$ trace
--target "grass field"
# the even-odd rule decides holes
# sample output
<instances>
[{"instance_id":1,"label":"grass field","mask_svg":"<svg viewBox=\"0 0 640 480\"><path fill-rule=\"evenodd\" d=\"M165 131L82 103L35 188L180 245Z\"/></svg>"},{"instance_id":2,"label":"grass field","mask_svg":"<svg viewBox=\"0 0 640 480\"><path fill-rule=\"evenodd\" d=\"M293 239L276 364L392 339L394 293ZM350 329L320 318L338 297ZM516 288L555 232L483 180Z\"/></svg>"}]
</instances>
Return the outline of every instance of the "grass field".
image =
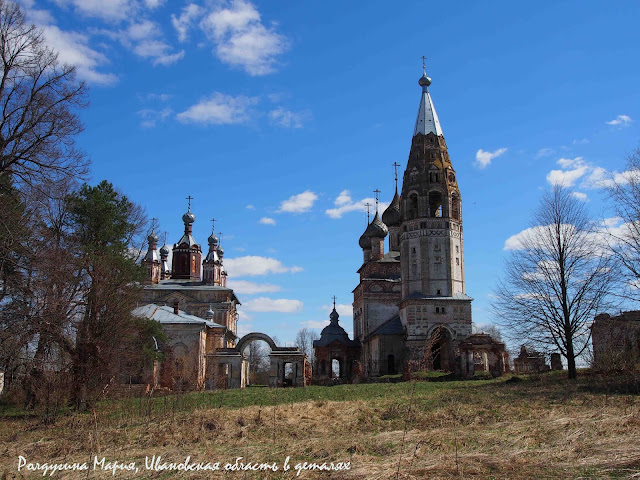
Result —
<instances>
[{"instance_id":1,"label":"grass field","mask_svg":"<svg viewBox=\"0 0 640 480\"><path fill-rule=\"evenodd\" d=\"M117 471L116 478L296 478L296 463L351 462L349 471L301 471L299 478L368 478L498 478L521 479L544 478L640 478L640 403L638 378L600 378L586 375L572 382L557 374L544 375L516 380L509 376L494 380L368 384L292 389L261 388L106 401L89 414L63 414L52 424L44 424L38 416L7 408L0 413L0 478L42 478L42 472L17 471L20 454L30 463L88 463L88 471L54 473L53 478L114 478L111 470L93 469L94 454L109 461L136 462L138 473ZM163 461L182 462L190 455L192 462L221 462L220 468L242 456L245 462L276 463L278 471L204 471L194 472L145 470L145 457L162 455ZM290 456L290 471L282 471L283 461Z\"/></svg>"}]
</instances>

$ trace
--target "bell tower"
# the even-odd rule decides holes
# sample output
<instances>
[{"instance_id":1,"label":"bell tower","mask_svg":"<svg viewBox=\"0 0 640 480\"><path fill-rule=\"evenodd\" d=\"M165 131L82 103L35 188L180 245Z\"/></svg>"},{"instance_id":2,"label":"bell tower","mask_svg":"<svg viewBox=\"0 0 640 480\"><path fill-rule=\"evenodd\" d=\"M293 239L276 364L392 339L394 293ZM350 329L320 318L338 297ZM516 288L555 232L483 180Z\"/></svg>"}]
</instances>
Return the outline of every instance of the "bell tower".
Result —
<instances>
[{"instance_id":1,"label":"bell tower","mask_svg":"<svg viewBox=\"0 0 640 480\"><path fill-rule=\"evenodd\" d=\"M185 228L184 233L180 240L173 246L172 271L171 278L174 279L200 280L201 268L201 249L200 245L196 243L192 233L193 224L195 221L195 216L190 210L190 201L194 198L187 197L189 203L188 210L182 217Z\"/></svg>"},{"instance_id":2,"label":"bell tower","mask_svg":"<svg viewBox=\"0 0 640 480\"><path fill-rule=\"evenodd\" d=\"M471 334L471 298L465 294L463 236L461 197L456 178L442 130L429 90L432 81L426 74L423 63L423 75L418 82L422 91L407 164L403 177L399 206L401 219L399 230L399 244L401 268L402 300L399 306L401 318L407 329L407 346L416 348L429 339L435 328L449 337L448 345Z\"/></svg>"}]
</instances>

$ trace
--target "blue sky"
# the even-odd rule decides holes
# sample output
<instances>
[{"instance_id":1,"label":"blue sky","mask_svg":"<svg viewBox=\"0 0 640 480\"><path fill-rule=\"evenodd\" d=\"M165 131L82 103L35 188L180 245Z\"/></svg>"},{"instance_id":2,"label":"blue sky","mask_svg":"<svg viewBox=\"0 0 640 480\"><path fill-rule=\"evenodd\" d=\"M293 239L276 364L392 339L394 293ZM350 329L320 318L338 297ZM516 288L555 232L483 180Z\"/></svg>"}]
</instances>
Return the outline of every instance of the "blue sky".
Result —
<instances>
[{"instance_id":1,"label":"blue sky","mask_svg":"<svg viewBox=\"0 0 640 480\"><path fill-rule=\"evenodd\" d=\"M377 187L385 203L393 196L393 163L406 164L420 93L421 55L427 55L427 72L433 79L431 91L462 192L467 293L474 298L473 319L480 325L494 322L487 308L512 237L525 229L543 190L556 181L572 187L599 219L614 216L601 188L607 175L624 172L625 157L639 146L640 5L637 1L471 2L341 2L110 0L22 0L30 20L41 26L62 60L76 63L80 76L89 82L91 106L81 114L87 128L79 140L93 162L90 182L107 179L159 220L170 244L180 239L187 195L193 196L194 234L205 250L212 216L223 235L226 267L243 305L238 332L261 331L289 342L303 326L320 327L327 323L331 296L337 295L342 325L351 333L350 303L363 256L357 242L367 223L361 206Z\"/></svg>"}]
</instances>

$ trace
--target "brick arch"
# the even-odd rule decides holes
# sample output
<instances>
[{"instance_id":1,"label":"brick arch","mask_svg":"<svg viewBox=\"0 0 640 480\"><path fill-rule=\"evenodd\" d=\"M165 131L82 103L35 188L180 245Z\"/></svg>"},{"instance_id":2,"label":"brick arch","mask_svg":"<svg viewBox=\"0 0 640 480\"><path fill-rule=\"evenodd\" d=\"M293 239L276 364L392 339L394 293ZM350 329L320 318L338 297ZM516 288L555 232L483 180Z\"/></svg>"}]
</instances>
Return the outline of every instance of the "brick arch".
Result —
<instances>
[{"instance_id":1,"label":"brick arch","mask_svg":"<svg viewBox=\"0 0 640 480\"><path fill-rule=\"evenodd\" d=\"M266 334L258 332L253 332L246 335L239 340L236 346L236 350L241 353L247 345L253 341L260 340L264 341L268 344L272 351L276 350L278 348L272 338Z\"/></svg>"}]
</instances>

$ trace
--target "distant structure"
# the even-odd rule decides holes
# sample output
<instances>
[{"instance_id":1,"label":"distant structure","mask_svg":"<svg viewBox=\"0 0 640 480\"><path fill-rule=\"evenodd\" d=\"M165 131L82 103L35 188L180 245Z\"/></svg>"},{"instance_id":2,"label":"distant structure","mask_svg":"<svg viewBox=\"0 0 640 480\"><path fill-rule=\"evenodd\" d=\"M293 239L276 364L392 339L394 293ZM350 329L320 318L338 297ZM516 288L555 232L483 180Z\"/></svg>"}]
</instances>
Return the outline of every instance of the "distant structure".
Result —
<instances>
[{"instance_id":1,"label":"distant structure","mask_svg":"<svg viewBox=\"0 0 640 480\"><path fill-rule=\"evenodd\" d=\"M423 63L423 75L418 81L421 93L408 159L399 194L397 169L400 165L395 162L395 192L390 204L380 216L377 188L375 213L359 240L364 262L358 271L359 283L353 291L353 311L354 339L361 348L360 361L364 377L398 374L407 370L446 370L470 377L477 367L499 376L509 366L503 344L487 336L472 336L471 298L465 292L463 227L461 195L440 122L429 91L431 80L426 74ZM385 254L385 240L388 236L389 248Z\"/></svg>"},{"instance_id":2,"label":"distant structure","mask_svg":"<svg viewBox=\"0 0 640 480\"><path fill-rule=\"evenodd\" d=\"M463 376L471 376L477 372L486 372L494 376L499 376L508 371L509 371L509 360L504 343L496 340L488 334L484 333L477 333L468 337L460 343L460 357L462 372Z\"/></svg>"},{"instance_id":3,"label":"distant structure","mask_svg":"<svg viewBox=\"0 0 640 480\"><path fill-rule=\"evenodd\" d=\"M625 311L614 317L605 313L596 316L591 327L592 337L594 367L604 369L629 369L640 365L640 311Z\"/></svg>"},{"instance_id":4,"label":"distant structure","mask_svg":"<svg viewBox=\"0 0 640 480\"><path fill-rule=\"evenodd\" d=\"M320 339L312 341L315 353L315 372L314 379L321 382L324 380L339 379L346 380L361 374L359 362L360 356L360 342L349 339L347 332L339 325L339 315L337 311L334 296L334 303L332 312L330 314L330 324L322 330Z\"/></svg>"},{"instance_id":5,"label":"distant structure","mask_svg":"<svg viewBox=\"0 0 640 480\"><path fill-rule=\"evenodd\" d=\"M546 362L544 353L536 351L523 345L521 345L520 354L513 360L514 366L514 370L516 374L540 373L551 370L549 366Z\"/></svg>"},{"instance_id":6,"label":"distant structure","mask_svg":"<svg viewBox=\"0 0 640 480\"><path fill-rule=\"evenodd\" d=\"M244 350L252 341L264 340L270 348L269 385L273 387L290 386L306 386L309 382L306 354L293 347L278 347L268 335L258 332L251 333L237 340L237 306L241 304L232 289L226 286L227 273L223 264L224 251L214 230L215 222L212 218L212 232L208 239L208 252L202 261L202 249L193 236L194 215L191 211L192 197L188 196L188 210L183 216L184 232L171 250L166 244L157 252L158 237L155 231L155 221L148 239L149 247L142 263L147 269L147 278L142 291L142 305L133 311L134 315L158 320L169 340L159 347L166 355L165 360L154 368L153 379L145 378L146 383L180 390L224 388L242 388L248 385L249 371L249 360ZM167 267L170 252L172 256L172 268Z\"/></svg>"},{"instance_id":7,"label":"distant structure","mask_svg":"<svg viewBox=\"0 0 640 480\"><path fill-rule=\"evenodd\" d=\"M206 360L219 349L235 347L237 339L237 306L241 304L231 288L226 287L226 273L223 263L224 252L212 225L212 232L208 239L208 253L203 261L201 248L193 236L193 226L196 217L191 211L192 197L188 196L188 211L183 215L184 231L181 237L170 250L166 244L157 251L159 237L155 231L155 222L148 240L148 250L142 262L147 269L147 278L142 290L141 307L134 310L134 314L160 321L169 341L161 347L167 356L156 379L163 386L182 389L203 388L207 385L207 376L212 374ZM218 373L220 377L226 376L228 367L220 366L226 371ZM172 268L168 267L168 255L172 254Z\"/></svg>"}]
</instances>

